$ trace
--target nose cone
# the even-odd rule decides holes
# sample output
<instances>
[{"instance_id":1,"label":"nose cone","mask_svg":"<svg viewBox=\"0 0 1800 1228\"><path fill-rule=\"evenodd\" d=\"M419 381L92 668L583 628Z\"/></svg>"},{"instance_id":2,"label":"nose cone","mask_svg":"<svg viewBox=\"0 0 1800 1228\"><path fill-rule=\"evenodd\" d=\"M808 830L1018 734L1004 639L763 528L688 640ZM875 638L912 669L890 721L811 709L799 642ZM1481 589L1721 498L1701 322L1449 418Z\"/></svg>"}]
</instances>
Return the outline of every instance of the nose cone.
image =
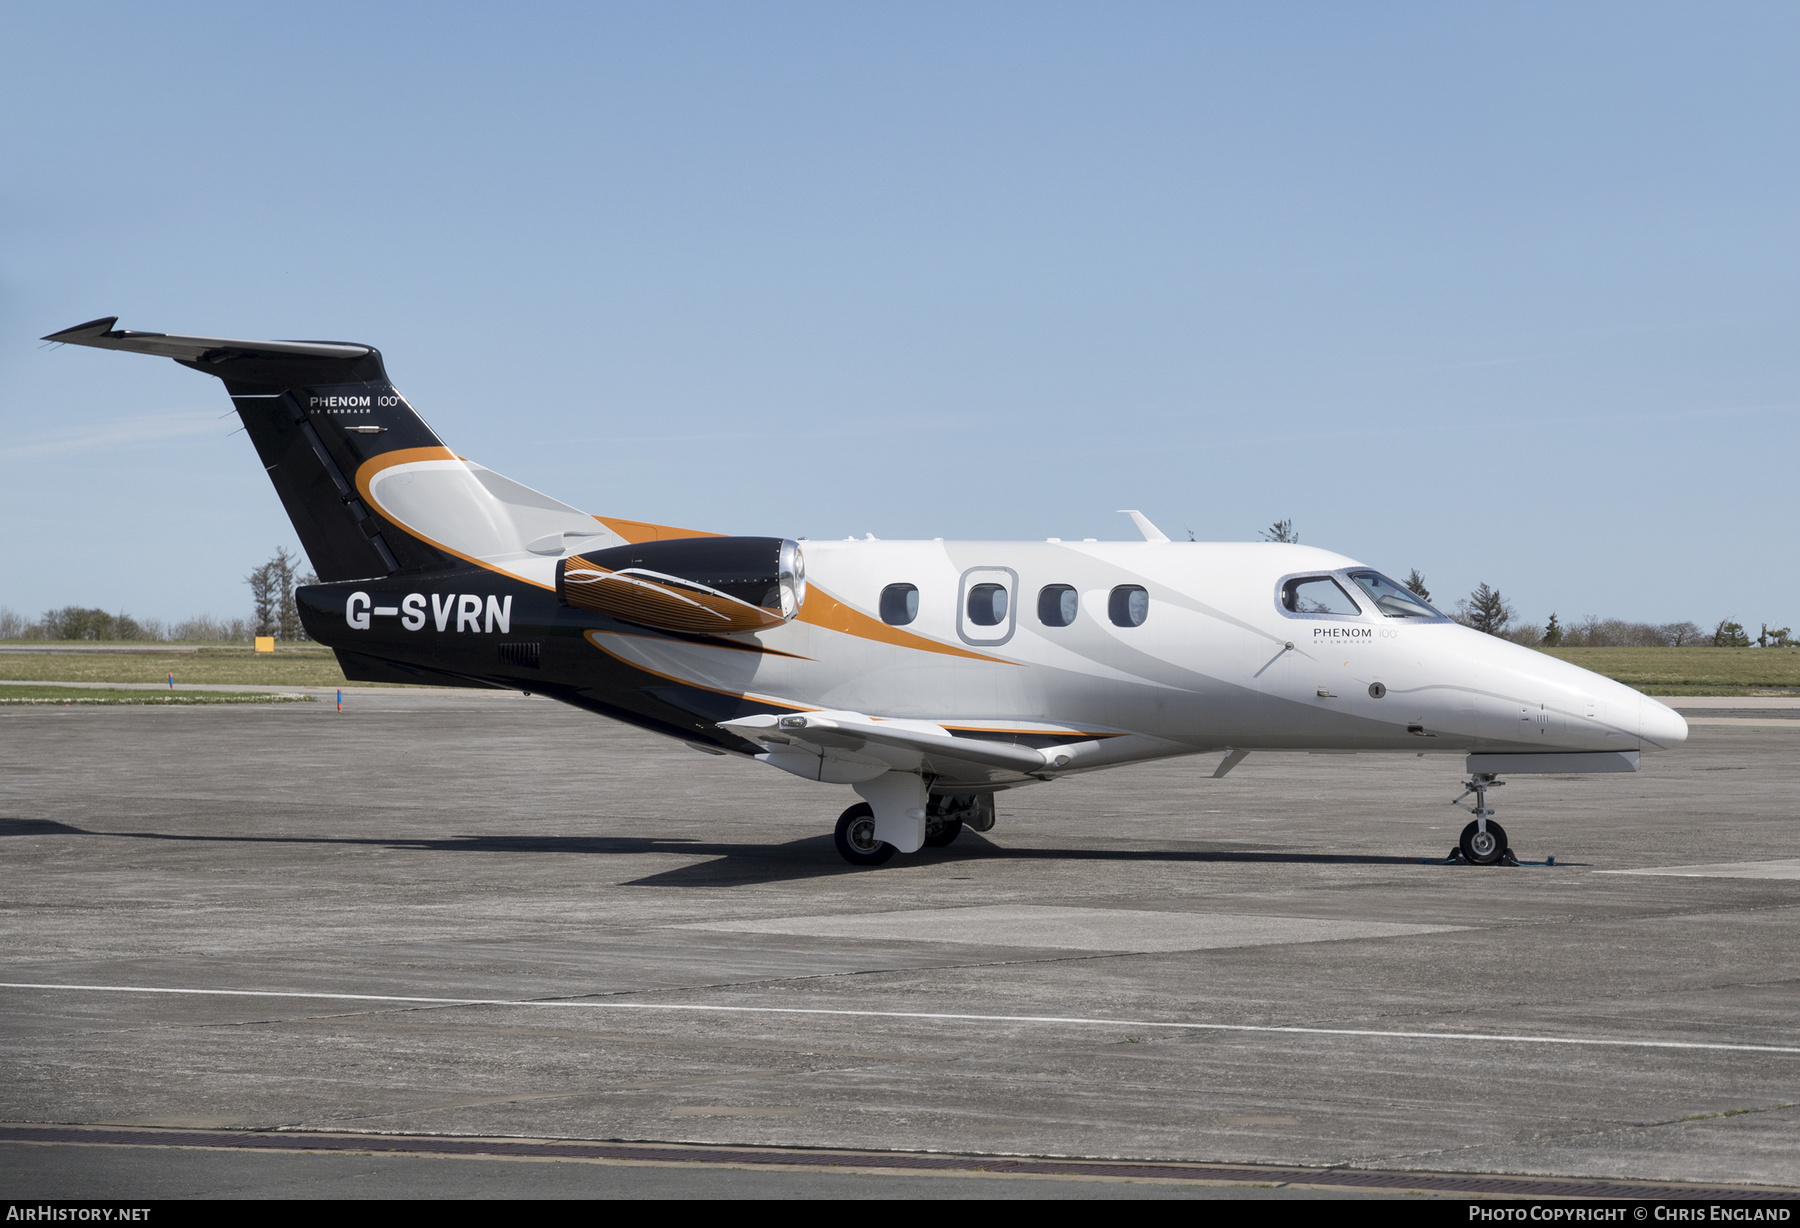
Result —
<instances>
[{"instance_id":1,"label":"nose cone","mask_svg":"<svg viewBox=\"0 0 1800 1228\"><path fill-rule=\"evenodd\" d=\"M1677 713L1655 699L1642 695L1639 700L1639 736L1645 750L1668 749L1685 742L1688 734L1687 722Z\"/></svg>"}]
</instances>

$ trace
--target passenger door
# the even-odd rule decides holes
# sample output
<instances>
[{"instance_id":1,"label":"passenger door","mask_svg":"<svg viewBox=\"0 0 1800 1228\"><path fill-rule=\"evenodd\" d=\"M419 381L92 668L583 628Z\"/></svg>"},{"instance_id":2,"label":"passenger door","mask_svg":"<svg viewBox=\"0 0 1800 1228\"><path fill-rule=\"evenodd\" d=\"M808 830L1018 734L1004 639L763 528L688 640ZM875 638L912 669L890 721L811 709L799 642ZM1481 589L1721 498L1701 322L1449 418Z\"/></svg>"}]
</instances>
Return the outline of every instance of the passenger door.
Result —
<instances>
[{"instance_id":1,"label":"passenger door","mask_svg":"<svg viewBox=\"0 0 1800 1228\"><path fill-rule=\"evenodd\" d=\"M1017 618L1018 577L1013 570L1001 567L977 567L964 571L959 589L956 631L965 643L977 646L993 646L1006 643L1013 635Z\"/></svg>"}]
</instances>

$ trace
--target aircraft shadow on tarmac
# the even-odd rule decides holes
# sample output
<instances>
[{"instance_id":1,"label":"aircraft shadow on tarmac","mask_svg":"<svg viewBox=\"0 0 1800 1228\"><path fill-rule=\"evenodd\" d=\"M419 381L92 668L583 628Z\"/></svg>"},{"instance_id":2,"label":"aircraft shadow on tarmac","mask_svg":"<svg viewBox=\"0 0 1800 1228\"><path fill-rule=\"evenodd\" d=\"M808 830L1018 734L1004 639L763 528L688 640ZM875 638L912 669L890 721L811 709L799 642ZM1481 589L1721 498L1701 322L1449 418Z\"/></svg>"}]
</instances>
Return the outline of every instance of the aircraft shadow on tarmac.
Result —
<instances>
[{"instance_id":1,"label":"aircraft shadow on tarmac","mask_svg":"<svg viewBox=\"0 0 1800 1228\"><path fill-rule=\"evenodd\" d=\"M399 851L629 856L661 853L711 859L627 881L624 885L698 887L779 882L862 873L837 857L830 835L818 835L779 844L726 843L671 837L464 835L430 838L268 836L96 831L47 820L0 817L0 835L73 835L199 843L361 845ZM1324 865L1420 865L1419 857L1205 849L1119 849L1004 847L966 830L954 847L922 850L902 865L984 860L1091 861L1178 863L1258 863Z\"/></svg>"}]
</instances>

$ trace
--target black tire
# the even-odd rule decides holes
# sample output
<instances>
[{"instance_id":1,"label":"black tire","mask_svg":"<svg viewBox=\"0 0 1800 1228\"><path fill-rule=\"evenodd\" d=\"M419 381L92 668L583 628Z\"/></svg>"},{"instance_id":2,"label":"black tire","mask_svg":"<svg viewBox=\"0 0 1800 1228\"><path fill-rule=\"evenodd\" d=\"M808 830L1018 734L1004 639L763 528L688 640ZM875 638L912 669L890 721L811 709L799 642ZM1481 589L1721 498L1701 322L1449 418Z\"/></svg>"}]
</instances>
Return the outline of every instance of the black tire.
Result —
<instances>
[{"instance_id":1,"label":"black tire","mask_svg":"<svg viewBox=\"0 0 1800 1228\"><path fill-rule=\"evenodd\" d=\"M1487 819L1485 837L1479 832L1478 821L1470 821L1462 831L1459 842L1459 848L1464 859L1472 864L1481 865L1492 865L1498 863L1509 850L1508 838L1503 828L1492 819Z\"/></svg>"},{"instance_id":2,"label":"black tire","mask_svg":"<svg viewBox=\"0 0 1800 1228\"><path fill-rule=\"evenodd\" d=\"M894 855L895 849L891 844L873 841L873 809L868 803L858 803L845 810L837 822L834 839L837 850L846 861L855 866L875 866L885 863ZM853 840L859 841L865 846L860 848Z\"/></svg>"},{"instance_id":3,"label":"black tire","mask_svg":"<svg viewBox=\"0 0 1800 1228\"><path fill-rule=\"evenodd\" d=\"M948 846L959 837L964 828L964 822L960 817L943 823L935 830L929 830L924 840L924 846L938 848Z\"/></svg>"}]
</instances>

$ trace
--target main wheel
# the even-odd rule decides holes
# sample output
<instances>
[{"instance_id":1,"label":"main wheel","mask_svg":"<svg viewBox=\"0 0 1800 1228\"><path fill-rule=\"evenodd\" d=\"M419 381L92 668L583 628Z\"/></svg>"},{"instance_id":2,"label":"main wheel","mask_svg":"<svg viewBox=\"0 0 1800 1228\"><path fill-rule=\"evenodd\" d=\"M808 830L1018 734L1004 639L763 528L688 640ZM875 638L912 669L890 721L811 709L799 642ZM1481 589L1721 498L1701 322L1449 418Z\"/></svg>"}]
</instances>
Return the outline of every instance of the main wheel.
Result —
<instances>
[{"instance_id":1,"label":"main wheel","mask_svg":"<svg viewBox=\"0 0 1800 1228\"><path fill-rule=\"evenodd\" d=\"M948 846L956 840L964 828L964 822L960 817L942 823L934 829L929 827L924 840L925 846L936 848Z\"/></svg>"},{"instance_id":2,"label":"main wheel","mask_svg":"<svg viewBox=\"0 0 1800 1228\"><path fill-rule=\"evenodd\" d=\"M1481 831L1477 821L1470 821L1461 832L1459 847L1463 857L1472 864L1483 865L1497 864L1509 848L1505 830L1492 819L1487 819L1485 832Z\"/></svg>"},{"instance_id":3,"label":"main wheel","mask_svg":"<svg viewBox=\"0 0 1800 1228\"><path fill-rule=\"evenodd\" d=\"M834 835L836 849L846 861L856 866L875 866L887 861L896 853L893 846L876 838L873 809L868 803L859 803L847 809L839 818Z\"/></svg>"}]
</instances>

